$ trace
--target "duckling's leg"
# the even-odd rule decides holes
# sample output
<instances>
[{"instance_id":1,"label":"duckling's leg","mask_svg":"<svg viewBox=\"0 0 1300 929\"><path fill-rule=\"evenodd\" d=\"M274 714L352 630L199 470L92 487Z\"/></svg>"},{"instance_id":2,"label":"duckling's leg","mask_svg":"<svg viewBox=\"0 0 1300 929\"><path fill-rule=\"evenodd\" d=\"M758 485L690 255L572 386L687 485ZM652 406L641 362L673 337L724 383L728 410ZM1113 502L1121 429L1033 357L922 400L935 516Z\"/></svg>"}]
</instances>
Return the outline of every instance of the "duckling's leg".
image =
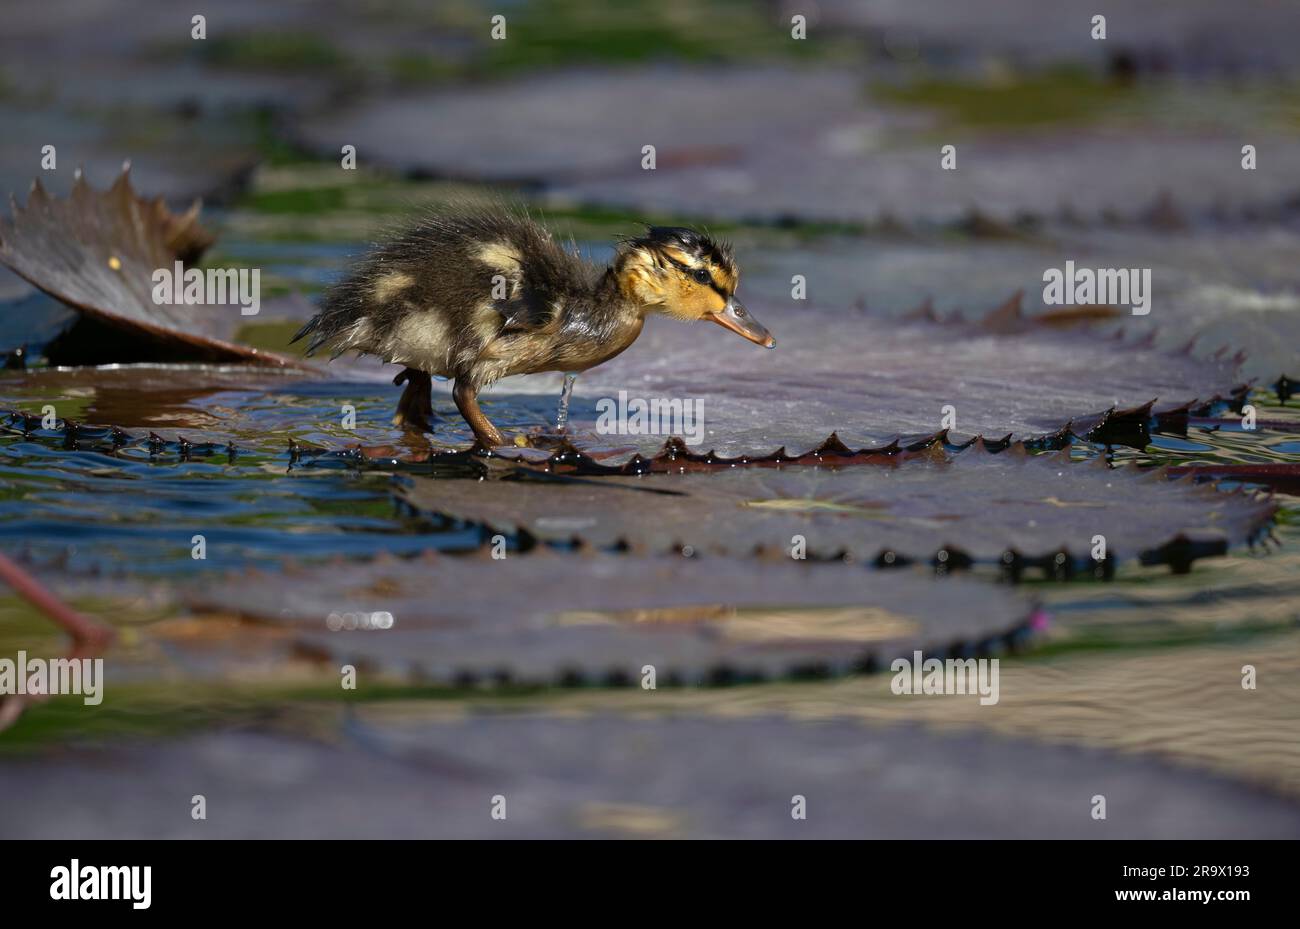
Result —
<instances>
[{"instance_id":1,"label":"duckling's leg","mask_svg":"<svg viewBox=\"0 0 1300 929\"><path fill-rule=\"evenodd\" d=\"M453 388L453 397L459 411L473 431L479 444L487 448L499 446L506 444L503 435L487 418L480 409L477 399L477 389L461 379L457 379Z\"/></svg>"},{"instance_id":2,"label":"duckling's leg","mask_svg":"<svg viewBox=\"0 0 1300 929\"><path fill-rule=\"evenodd\" d=\"M393 425L423 432L432 432L431 421L433 414L431 388L432 380L430 374L411 368L407 368L392 381L396 385L406 384L393 419Z\"/></svg>"}]
</instances>

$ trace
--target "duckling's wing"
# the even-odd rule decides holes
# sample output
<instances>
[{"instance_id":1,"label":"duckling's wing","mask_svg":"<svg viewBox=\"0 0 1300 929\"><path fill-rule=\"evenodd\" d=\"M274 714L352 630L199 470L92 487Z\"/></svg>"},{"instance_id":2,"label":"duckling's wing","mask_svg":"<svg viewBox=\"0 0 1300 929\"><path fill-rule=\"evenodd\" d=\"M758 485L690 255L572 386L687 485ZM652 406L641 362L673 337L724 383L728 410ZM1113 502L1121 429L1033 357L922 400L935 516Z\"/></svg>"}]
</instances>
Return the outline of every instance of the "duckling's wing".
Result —
<instances>
[{"instance_id":1,"label":"duckling's wing","mask_svg":"<svg viewBox=\"0 0 1300 929\"><path fill-rule=\"evenodd\" d=\"M486 265L494 287L490 302L501 318L501 334L542 329L552 323L562 309L590 292L592 269L579 258L566 252L543 227L523 215L504 213L488 216L469 243L472 258L481 265Z\"/></svg>"},{"instance_id":2,"label":"duckling's wing","mask_svg":"<svg viewBox=\"0 0 1300 929\"><path fill-rule=\"evenodd\" d=\"M542 295L525 284L508 300L495 302L491 305L501 315L501 327L498 334L507 334L534 331L544 328L555 316L554 307L547 305Z\"/></svg>"}]
</instances>

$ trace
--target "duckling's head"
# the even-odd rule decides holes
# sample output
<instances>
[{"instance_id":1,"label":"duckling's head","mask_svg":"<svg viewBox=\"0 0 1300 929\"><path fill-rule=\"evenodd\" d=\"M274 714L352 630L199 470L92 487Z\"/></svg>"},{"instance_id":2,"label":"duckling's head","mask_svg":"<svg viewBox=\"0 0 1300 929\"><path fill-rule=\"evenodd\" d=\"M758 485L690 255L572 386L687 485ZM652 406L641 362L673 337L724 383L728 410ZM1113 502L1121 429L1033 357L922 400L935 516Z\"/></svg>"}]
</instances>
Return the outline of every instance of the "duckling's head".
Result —
<instances>
[{"instance_id":1,"label":"duckling's head","mask_svg":"<svg viewBox=\"0 0 1300 929\"><path fill-rule=\"evenodd\" d=\"M730 245L688 228L650 226L645 235L624 240L619 245L612 267L623 295L647 311L658 312L681 319L713 321L755 343L772 349L776 342L768 330L754 319L735 296L739 274Z\"/></svg>"}]
</instances>

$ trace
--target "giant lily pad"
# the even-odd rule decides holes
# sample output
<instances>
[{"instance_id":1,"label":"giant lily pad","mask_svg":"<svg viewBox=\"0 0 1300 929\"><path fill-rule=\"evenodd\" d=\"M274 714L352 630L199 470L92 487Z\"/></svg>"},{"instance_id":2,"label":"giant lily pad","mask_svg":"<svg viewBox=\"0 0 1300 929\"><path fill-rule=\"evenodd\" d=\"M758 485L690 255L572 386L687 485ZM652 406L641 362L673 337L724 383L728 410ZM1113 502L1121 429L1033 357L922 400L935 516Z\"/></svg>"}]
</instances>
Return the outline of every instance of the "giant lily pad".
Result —
<instances>
[{"instance_id":1,"label":"giant lily pad","mask_svg":"<svg viewBox=\"0 0 1300 929\"><path fill-rule=\"evenodd\" d=\"M1129 123L1027 134L971 136L968 131L946 130L962 152L959 171L941 171L932 113L870 100L861 90L861 74L851 70L734 69L709 71L644 69L600 76L581 71L543 75L485 86L359 102L349 109L303 120L300 137L331 156L350 140L365 139L370 157L389 166L463 179L542 182L561 203L591 202L660 215L871 222L886 214L912 220L957 222L974 206L997 221L1056 212L1063 198L1090 220L1115 212L1140 216L1165 190L1190 211L1208 210L1219 204L1255 207L1283 203L1296 192L1300 144L1285 134L1255 126L1251 139L1270 156L1253 171L1238 170L1240 144L1214 129L1153 126L1136 133ZM643 148L656 146L655 170L643 170ZM653 106L628 106L630 100L655 101ZM1125 155L1117 170L1116 150Z\"/></svg>"},{"instance_id":2,"label":"giant lily pad","mask_svg":"<svg viewBox=\"0 0 1300 929\"><path fill-rule=\"evenodd\" d=\"M908 572L879 573L845 565L597 554L565 556L541 553L498 559L442 556L413 561L387 559L282 576L253 573L216 585L192 598L198 608L247 616L294 630L303 652L377 671L446 684L494 679L519 683L600 682L628 684L640 680L643 666L654 665L662 682L725 682L805 674L822 675L877 669L918 649L936 656L993 652L1018 641L1036 620L1031 607L1006 589L956 578L939 584ZM383 613L392 623L361 618Z\"/></svg>"},{"instance_id":3,"label":"giant lily pad","mask_svg":"<svg viewBox=\"0 0 1300 929\"><path fill-rule=\"evenodd\" d=\"M698 552L746 553L760 547L789 553L796 536L805 538L808 552L826 557L846 553L858 559L883 559L889 565L916 558L956 567L965 559L1015 565L1026 559L1060 566L1063 573L1089 565L1097 536L1105 536L1108 557L1185 565L1198 554L1216 553L1251 539L1269 522L1277 507L1271 501L1240 492L1223 494L1210 487L1169 481L1163 471L1143 472L1133 466L1111 470L1101 457L1088 464L1069 461L1068 453L1032 457L1019 448L995 455L976 449L946 461L913 460L898 467L827 469L808 467L740 468L714 473L659 474L591 479L446 481L416 478L402 496L417 509L481 523L501 531L523 530L545 540L580 538L596 546L632 543L659 550L688 545Z\"/></svg>"},{"instance_id":4,"label":"giant lily pad","mask_svg":"<svg viewBox=\"0 0 1300 929\"><path fill-rule=\"evenodd\" d=\"M73 749L10 760L0 771L0 791L25 799L8 810L0 826L2 838L477 838L642 837L755 838L1291 838L1300 826L1295 803L1238 783L1149 760L984 735L938 734L913 726L873 727L843 721L807 723L780 719L631 719L613 714L581 719L492 714L457 720L392 718L363 708L328 741L269 731L217 731L177 741ZM196 822L186 812L196 791L220 814ZM1109 815L1099 822L1088 815L1089 797L1106 795ZM792 795L807 799L807 820L791 818ZM508 816L502 821L489 815L496 795L505 797Z\"/></svg>"},{"instance_id":5,"label":"giant lily pad","mask_svg":"<svg viewBox=\"0 0 1300 929\"><path fill-rule=\"evenodd\" d=\"M743 294L789 295L794 274L807 281L807 309L831 313L848 306L863 306L874 315L897 317L929 300L937 315L945 317L1001 302L1010 291L1023 290L1024 315L1043 323L1090 322L1110 328L1123 327L1132 339L1155 333L1155 348L1177 351L1193 340L1196 355L1208 355L1223 347L1245 353L1244 375L1267 383L1300 364L1300 300L1294 292L1295 254L1300 248L1300 237L1286 225L1214 224L1176 236L1152 235L1148 230L1054 227L1049 239L981 240L866 238L827 238L801 248L757 246L741 249L744 272ZM1070 259L1080 267L1151 268L1150 315L1134 317L1127 306L1068 308L1043 304L1043 275L1047 268L1063 268Z\"/></svg>"},{"instance_id":6,"label":"giant lily pad","mask_svg":"<svg viewBox=\"0 0 1300 929\"><path fill-rule=\"evenodd\" d=\"M899 436L934 434L950 412L955 418L954 434L1028 438L1058 432L1073 422L1096 418L1109 408L1137 409L1159 397L1150 414L1213 402L1239 391L1235 359L1157 352L1143 346L1020 321L1013 327L912 320L890 320L851 310L828 312L779 308L755 301L757 315L776 335L777 347L769 352L719 331L700 332L697 325L653 318L633 348L578 378L570 423L578 432L601 429L603 444L630 447L645 455L659 450L667 434L684 434L686 422L657 425L655 434L627 434L636 427L630 410L625 431L612 434L600 422L600 412L616 412L621 390L629 403L694 400L702 416L703 433L687 437L689 444L727 456L764 454L782 445L793 452L815 448L834 430L847 446L879 445ZM536 391L555 381L537 376L515 386ZM1000 323L1016 309L1014 300L994 316ZM494 392L511 390L514 380L497 385Z\"/></svg>"},{"instance_id":7,"label":"giant lily pad","mask_svg":"<svg viewBox=\"0 0 1300 929\"><path fill-rule=\"evenodd\" d=\"M1135 60L1135 67L1149 66L1156 73L1182 72L1199 78L1224 72L1235 77L1251 73L1272 75L1297 65L1285 38L1300 28L1300 16L1295 8L1262 0L1246 0L1228 9L1216 0L1152 0L1127 8L1121 29L1112 31L1107 41L1082 41L1091 27L1089 15L1081 23L1078 7L1069 0L990 0L975 7L958 2L918 4L864 4L848 0L826 0L819 4L822 29L855 32L878 42L886 54L905 62L919 56L928 62L986 64L991 57L1044 66L1072 63L1101 65L1119 54Z\"/></svg>"},{"instance_id":8,"label":"giant lily pad","mask_svg":"<svg viewBox=\"0 0 1300 929\"><path fill-rule=\"evenodd\" d=\"M937 143L927 142L882 150L868 136L855 147L837 147L835 127L826 126L817 134L776 134L765 144L746 151L744 162L723 166L686 164L672 171L625 170L618 176L584 178L555 186L556 199L593 202L630 211L661 211L709 217L779 219L792 216L805 220L873 223L900 216L920 225L934 222L963 226L973 215L1000 223L1053 216L1064 200L1084 221L1099 222L1113 215L1131 223L1150 219L1168 194L1181 212L1204 216L1227 203L1238 213L1274 210L1297 194L1296 173L1300 168L1300 145L1291 137L1259 129L1260 145L1278 159L1268 170L1240 171L1240 147L1218 133L1153 131L1134 132L1131 127L1061 131L974 139L959 147L965 154L959 171L940 171ZM1123 148L1125 170L1117 170L1114 153Z\"/></svg>"},{"instance_id":9,"label":"giant lily pad","mask_svg":"<svg viewBox=\"0 0 1300 929\"><path fill-rule=\"evenodd\" d=\"M36 182L24 207L11 200L12 219L0 222L0 259L30 283L81 312L95 326L95 334L80 341L96 343L68 349L78 363L160 360L251 363L276 367L304 367L300 361L216 338L220 314L239 313L238 307L222 306L156 304L152 297L154 271L194 260L212 241L212 236L198 224L198 203L182 215L173 214L160 199L144 200L133 189L125 170L109 190L97 193L78 175L69 198L53 198Z\"/></svg>"},{"instance_id":10,"label":"giant lily pad","mask_svg":"<svg viewBox=\"0 0 1300 929\"><path fill-rule=\"evenodd\" d=\"M400 62L428 59L427 68L435 72L475 49L465 39L464 12L431 5L395 6L378 18L367 8L332 0L313 9L236 0L224 4L219 18L209 15L207 41L192 41L188 16L180 27L169 21L165 0L145 0L128 11L92 6L77 11L82 32L69 33L59 8L37 2L17 2L0 48L8 64L6 86L12 96L65 106L86 120L86 111L109 110L118 122L138 110L170 115L181 128L191 129L197 117L212 113L222 117L229 133L240 128L240 117L259 107L278 112L327 108L340 92L356 90L359 76L367 87L392 80ZM202 152L180 150L177 158L203 156ZM154 139L136 140L137 147Z\"/></svg>"},{"instance_id":11,"label":"giant lily pad","mask_svg":"<svg viewBox=\"0 0 1300 929\"><path fill-rule=\"evenodd\" d=\"M386 165L440 175L495 181L571 181L588 176L623 176L641 170L642 145L655 144L657 166L665 171L700 163L723 170L751 151L768 146L783 134L809 134L825 123L846 117L883 129L883 118L859 109L860 84L852 71L761 69L688 69L623 71L602 74L597 81L589 71L532 75L524 80L365 101L356 107L302 119L297 133L306 142L332 154L350 140L365 139L367 156ZM628 107L628 100L654 100L653 106ZM450 134L437 128L449 124L459 128Z\"/></svg>"}]
</instances>

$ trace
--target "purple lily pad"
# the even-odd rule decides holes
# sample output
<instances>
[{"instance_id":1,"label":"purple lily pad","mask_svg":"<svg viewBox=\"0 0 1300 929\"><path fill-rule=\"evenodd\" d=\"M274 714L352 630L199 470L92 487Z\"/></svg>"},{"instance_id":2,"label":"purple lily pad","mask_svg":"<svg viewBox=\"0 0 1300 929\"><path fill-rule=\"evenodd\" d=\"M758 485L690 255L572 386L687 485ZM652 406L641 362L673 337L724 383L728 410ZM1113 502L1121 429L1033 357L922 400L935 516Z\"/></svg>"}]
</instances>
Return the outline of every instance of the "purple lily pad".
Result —
<instances>
[{"instance_id":1,"label":"purple lily pad","mask_svg":"<svg viewBox=\"0 0 1300 929\"><path fill-rule=\"evenodd\" d=\"M1121 53L1134 58L1134 67L1162 75L1172 72L1198 76L1259 74L1270 75L1296 67L1286 37L1300 29L1300 15L1295 8L1265 0L1245 0L1229 8L1216 0L1148 0L1125 9L1121 28L1114 27L1107 41L1091 41L1091 12L1083 16L1073 0L988 0L977 7L959 2L865 4L851 0L822 0L818 25L825 30L857 32L878 40L886 55L905 63L919 57L935 63L985 65L992 55L1037 67L1076 61L1100 67Z\"/></svg>"},{"instance_id":2,"label":"purple lily pad","mask_svg":"<svg viewBox=\"0 0 1300 929\"><path fill-rule=\"evenodd\" d=\"M1079 215L1094 221L1114 213L1139 218L1166 193L1183 209L1198 212L1223 204L1254 209L1283 203L1297 192L1300 146L1289 136L1255 126L1251 142L1270 154L1252 171L1239 170L1241 140L1233 131L1155 127L1136 132L1127 124L1039 132L977 135L950 129L963 154L960 171L941 170L932 113L874 103L862 92L862 75L852 70L739 69L699 71L647 68L597 75L584 70L542 75L485 86L359 102L352 109L304 119L297 132L310 145L333 156L348 140L366 139L368 156L388 166L461 179L541 182L558 203L598 203L646 213L741 219L874 222L886 215L912 222L956 222L968 217L973 206L994 222L1055 214L1065 198ZM656 169L642 169L645 145L656 146ZM654 100L654 106L628 106L628 100ZM1124 151L1123 170L1117 170L1116 151Z\"/></svg>"},{"instance_id":3,"label":"purple lily pad","mask_svg":"<svg viewBox=\"0 0 1300 929\"><path fill-rule=\"evenodd\" d=\"M195 608L238 614L294 630L298 648L307 655L440 684L469 683L492 679L517 683L633 683L652 664L663 683L719 683L806 674L820 676L878 669L918 648L938 656L995 651L1020 642L1035 618L1031 605L1007 589L958 578L939 583L911 572L871 572L861 567L793 562L596 554L560 555L542 551L503 558L440 556L419 561L383 560L274 575L251 573L210 588L189 598ZM355 617L391 614L391 626Z\"/></svg>"},{"instance_id":4,"label":"purple lily pad","mask_svg":"<svg viewBox=\"0 0 1300 929\"><path fill-rule=\"evenodd\" d=\"M912 726L873 727L842 721L808 723L779 719L634 719L610 715L579 719L494 714L453 721L392 721L364 710L328 742L279 733L222 731L174 741L72 749L10 760L0 771L0 792L25 799L7 810L0 829L3 838L478 838L643 837L746 838L1293 838L1300 829L1300 810L1294 802L1232 781L1146 759L977 734L940 734ZM190 800L202 792L213 815L200 822L189 817ZM1108 819L1091 819L1089 797L1107 796ZM807 798L807 820L790 817L793 794ZM491 818L493 796L506 797L506 820Z\"/></svg>"},{"instance_id":5,"label":"purple lily pad","mask_svg":"<svg viewBox=\"0 0 1300 929\"><path fill-rule=\"evenodd\" d=\"M943 318L1001 302L1008 293L1023 289L1024 315L1036 319L1068 309L1043 304L1043 273L1073 259L1080 268L1151 268L1151 313L1134 317L1127 308L1094 308L1094 323L1107 329L1123 328L1131 339L1154 335L1156 349L1180 351L1193 340L1196 355L1209 355L1222 347L1246 353L1243 374L1267 383L1286 371L1300 369L1300 299L1296 295L1295 253L1300 249L1300 236L1286 227L1266 225L1215 225L1176 235L1153 235L1150 230L1052 227L1049 240L979 240L862 238L830 238L800 249L761 247L742 250L745 273L742 294L765 294L769 303L788 299L793 275L802 275L808 284L805 306L810 312L833 312L856 305L875 315L895 318L927 302Z\"/></svg>"},{"instance_id":6,"label":"purple lily pad","mask_svg":"<svg viewBox=\"0 0 1300 929\"><path fill-rule=\"evenodd\" d=\"M756 314L776 336L778 346L769 352L719 331L700 332L698 325L654 318L633 348L578 378L570 426L581 436L601 427L599 401L617 405L620 390L631 400L698 400L704 430L688 444L726 456L766 454L781 445L793 452L815 448L833 431L848 446L881 445L899 436L932 435L945 424L945 405L955 414L954 435L1031 438L1057 433L1074 422L1080 435L1107 409L1136 409L1160 398L1149 413L1155 415L1240 394L1236 359L1158 352L1145 347L1019 320L1012 302L981 324L885 319L852 310L828 312L779 308L754 301ZM629 447L644 455L659 451L667 434L684 434L683 424L651 434L603 433L598 444ZM555 381L534 376L520 385L532 391ZM511 381L495 387L507 391Z\"/></svg>"},{"instance_id":7,"label":"purple lily pad","mask_svg":"<svg viewBox=\"0 0 1300 929\"><path fill-rule=\"evenodd\" d=\"M886 120L860 108L861 90L858 76L850 71L763 69L659 69L610 72L580 71L533 75L523 80L366 101L352 108L302 119L297 132L304 142L332 154L350 140L364 139L368 158L404 170L491 181L574 181L594 177L623 177L641 170L642 146L655 143L660 171L702 164L726 168L785 134L805 136L825 123L848 116L883 131ZM629 107L628 100L651 100L653 106Z\"/></svg>"},{"instance_id":8,"label":"purple lily pad","mask_svg":"<svg viewBox=\"0 0 1300 929\"><path fill-rule=\"evenodd\" d=\"M1171 202L1179 212L1206 214L1226 204L1243 211L1272 209L1292 199L1300 189L1294 179L1300 170L1300 144L1290 137L1259 131L1259 146L1278 160L1267 169L1240 171L1240 141L1223 134L1121 129L1073 130L973 139L960 146L965 158L959 171L940 170L937 142L887 149L837 150L829 126L819 135L775 133L769 143L748 152L744 162L726 167L687 165L671 171L626 171L618 177L593 177L556 185L551 193L559 202L591 202L632 211L673 212L710 218L779 220L791 216L812 221L875 223L898 217L917 224L1011 223L1024 216L1040 218L1054 215L1063 203L1084 221L1099 222L1113 217L1141 221ZM1115 153L1123 150L1125 170L1116 170Z\"/></svg>"},{"instance_id":9,"label":"purple lily pad","mask_svg":"<svg viewBox=\"0 0 1300 929\"><path fill-rule=\"evenodd\" d=\"M1059 563L1064 574L1089 566L1097 535L1105 537L1107 555L1118 562L1135 557L1185 567L1197 554L1220 553L1229 545L1251 541L1271 520L1277 505L1255 495L1169 481L1163 470L1143 471L1132 465L1113 470L1100 458L1086 464L1070 461L1068 452L1037 457L1016 449L994 455L977 448L946 461L913 460L897 467L829 469L806 467L740 468L713 473L659 474L579 480L450 481L415 478L401 496L416 509L482 524L500 532L521 529L540 539L563 541L577 537L597 547L625 543L660 551L689 544L697 552L749 553L757 547L789 553L795 536L806 538L807 553L828 557L846 553L857 559L882 559L888 564L935 558L956 568L964 558L1000 564L1009 552L1032 562Z\"/></svg>"}]
</instances>

